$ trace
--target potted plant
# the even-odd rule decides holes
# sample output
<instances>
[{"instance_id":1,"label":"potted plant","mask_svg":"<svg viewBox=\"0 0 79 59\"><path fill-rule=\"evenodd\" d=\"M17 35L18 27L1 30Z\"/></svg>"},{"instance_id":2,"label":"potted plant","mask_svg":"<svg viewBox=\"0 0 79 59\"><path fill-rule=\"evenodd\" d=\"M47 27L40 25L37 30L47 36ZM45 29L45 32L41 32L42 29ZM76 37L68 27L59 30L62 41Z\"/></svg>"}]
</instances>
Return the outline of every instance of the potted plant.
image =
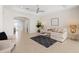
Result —
<instances>
[{"instance_id":1,"label":"potted plant","mask_svg":"<svg viewBox=\"0 0 79 59\"><path fill-rule=\"evenodd\" d=\"M37 32L40 32L43 27L42 23L39 21L38 20L36 27L38 28Z\"/></svg>"}]
</instances>

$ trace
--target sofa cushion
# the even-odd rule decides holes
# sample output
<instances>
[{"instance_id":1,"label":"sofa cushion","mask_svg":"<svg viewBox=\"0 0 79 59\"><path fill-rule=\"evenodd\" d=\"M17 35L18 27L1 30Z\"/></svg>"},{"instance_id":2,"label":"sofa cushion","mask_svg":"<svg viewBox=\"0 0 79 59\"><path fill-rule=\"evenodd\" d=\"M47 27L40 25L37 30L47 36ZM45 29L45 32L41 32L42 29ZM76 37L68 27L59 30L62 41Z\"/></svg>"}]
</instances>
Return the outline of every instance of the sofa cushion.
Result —
<instances>
[{"instance_id":1,"label":"sofa cushion","mask_svg":"<svg viewBox=\"0 0 79 59\"><path fill-rule=\"evenodd\" d=\"M51 36L60 37L64 36L63 35L62 33L52 32L51 31Z\"/></svg>"},{"instance_id":2,"label":"sofa cushion","mask_svg":"<svg viewBox=\"0 0 79 59\"><path fill-rule=\"evenodd\" d=\"M63 33L63 29L61 28L59 28L58 31L58 33Z\"/></svg>"},{"instance_id":3,"label":"sofa cushion","mask_svg":"<svg viewBox=\"0 0 79 59\"><path fill-rule=\"evenodd\" d=\"M7 40L7 36L5 32L0 32L0 40Z\"/></svg>"}]
</instances>

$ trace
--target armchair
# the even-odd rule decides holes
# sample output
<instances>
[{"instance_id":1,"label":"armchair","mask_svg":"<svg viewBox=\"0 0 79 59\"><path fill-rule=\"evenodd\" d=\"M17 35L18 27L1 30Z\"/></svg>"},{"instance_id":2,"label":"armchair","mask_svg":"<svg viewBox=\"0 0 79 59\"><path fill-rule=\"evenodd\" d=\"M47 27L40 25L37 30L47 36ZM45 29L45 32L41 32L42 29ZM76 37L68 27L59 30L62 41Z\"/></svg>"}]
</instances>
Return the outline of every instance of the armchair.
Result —
<instances>
[{"instance_id":1,"label":"armchair","mask_svg":"<svg viewBox=\"0 0 79 59\"><path fill-rule=\"evenodd\" d=\"M14 37L13 36L9 36L7 39L7 36L5 32L0 32L0 53L12 52L12 51L15 46L16 42Z\"/></svg>"},{"instance_id":2,"label":"armchair","mask_svg":"<svg viewBox=\"0 0 79 59\"><path fill-rule=\"evenodd\" d=\"M5 53L10 52L8 53L12 52L12 50L15 46L15 42L14 38L8 38L8 40L4 40L0 41L0 53Z\"/></svg>"}]
</instances>

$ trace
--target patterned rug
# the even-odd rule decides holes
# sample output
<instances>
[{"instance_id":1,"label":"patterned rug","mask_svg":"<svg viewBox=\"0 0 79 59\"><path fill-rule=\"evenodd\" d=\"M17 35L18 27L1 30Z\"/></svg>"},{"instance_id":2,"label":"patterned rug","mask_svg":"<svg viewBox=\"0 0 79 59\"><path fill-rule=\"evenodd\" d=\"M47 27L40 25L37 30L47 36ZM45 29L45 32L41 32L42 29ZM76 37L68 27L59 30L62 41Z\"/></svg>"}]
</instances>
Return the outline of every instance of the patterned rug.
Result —
<instances>
[{"instance_id":1,"label":"patterned rug","mask_svg":"<svg viewBox=\"0 0 79 59\"><path fill-rule=\"evenodd\" d=\"M52 45L58 41L50 38L50 37L39 35L40 36L31 37L31 39L39 43L47 48L51 46Z\"/></svg>"}]
</instances>

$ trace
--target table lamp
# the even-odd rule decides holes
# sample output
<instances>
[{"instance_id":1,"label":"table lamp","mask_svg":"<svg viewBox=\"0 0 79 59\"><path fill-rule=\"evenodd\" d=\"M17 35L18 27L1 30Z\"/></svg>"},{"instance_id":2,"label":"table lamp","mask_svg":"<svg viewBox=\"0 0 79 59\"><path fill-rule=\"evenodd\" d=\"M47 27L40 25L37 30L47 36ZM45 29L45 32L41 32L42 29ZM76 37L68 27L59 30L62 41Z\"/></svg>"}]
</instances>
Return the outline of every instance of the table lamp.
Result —
<instances>
[{"instance_id":1,"label":"table lamp","mask_svg":"<svg viewBox=\"0 0 79 59\"><path fill-rule=\"evenodd\" d=\"M76 33L77 29L77 25L70 25L70 32L72 33Z\"/></svg>"}]
</instances>

